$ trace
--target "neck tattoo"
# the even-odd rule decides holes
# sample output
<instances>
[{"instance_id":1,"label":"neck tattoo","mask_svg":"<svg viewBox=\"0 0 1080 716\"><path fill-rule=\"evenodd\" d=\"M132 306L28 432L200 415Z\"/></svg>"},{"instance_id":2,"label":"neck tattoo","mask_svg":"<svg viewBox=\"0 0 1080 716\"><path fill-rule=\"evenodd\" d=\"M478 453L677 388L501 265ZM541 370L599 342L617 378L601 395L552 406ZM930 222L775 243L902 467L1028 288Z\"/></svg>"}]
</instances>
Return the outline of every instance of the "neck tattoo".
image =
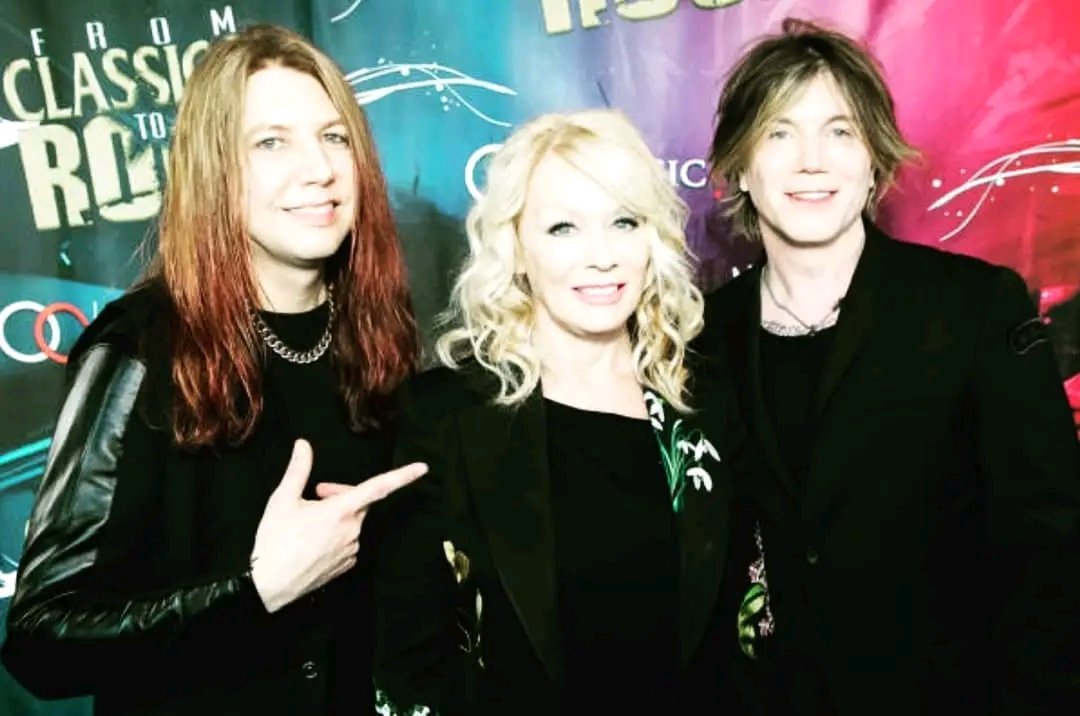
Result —
<instances>
[{"instance_id":1,"label":"neck tattoo","mask_svg":"<svg viewBox=\"0 0 1080 716\"><path fill-rule=\"evenodd\" d=\"M761 282L771 302L779 309L795 321L796 325L791 325L763 319L760 324L765 330L775 335L786 336L813 336L822 330L833 326L838 319L842 298L838 298L826 315L816 322L806 322L787 306L778 300L768 279L768 264L764 265L761 275Z\"/></svg>"}]
</instances>

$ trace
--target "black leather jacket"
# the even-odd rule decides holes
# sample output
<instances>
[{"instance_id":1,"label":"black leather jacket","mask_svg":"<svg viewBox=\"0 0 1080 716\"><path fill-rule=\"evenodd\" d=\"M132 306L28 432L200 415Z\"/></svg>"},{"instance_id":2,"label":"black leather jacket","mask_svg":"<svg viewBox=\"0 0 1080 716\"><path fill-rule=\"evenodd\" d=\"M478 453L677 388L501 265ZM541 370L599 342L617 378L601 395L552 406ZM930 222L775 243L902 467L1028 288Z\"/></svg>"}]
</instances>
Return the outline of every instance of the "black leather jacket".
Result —
<instances>
[{"instance_id":1,"label":"black leather jacket","mask_svg":"<svg viewBox=\"0 0 1080 716\"><path fill-rule=\"evenodd\" d=\"M85 333L71 354L69 385L30 522L1 658L12 675L38 697L51 698L94 693L98 714L260 713L269 714L360 712L366 696L364 646L368 642L364 581L350 575L272 615L267 613L248 575L248 558L265 501L285 466L267 439L254 438L240 447L191 452L172 447L166 424L169 387L166 341L167 305L152 287L135 292L110 305Z\"/></svg>"}]
</instances>

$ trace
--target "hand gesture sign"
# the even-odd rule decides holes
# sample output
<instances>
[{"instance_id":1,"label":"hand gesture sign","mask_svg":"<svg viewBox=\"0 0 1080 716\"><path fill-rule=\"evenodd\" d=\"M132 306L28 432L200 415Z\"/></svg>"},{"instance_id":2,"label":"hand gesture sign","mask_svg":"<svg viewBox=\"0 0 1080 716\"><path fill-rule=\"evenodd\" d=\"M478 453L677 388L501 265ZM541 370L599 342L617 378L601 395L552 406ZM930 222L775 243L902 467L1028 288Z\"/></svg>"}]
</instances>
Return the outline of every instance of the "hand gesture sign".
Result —
<instances>
[{"instance_id":1,"label":"hand gesture sign","mask_svg":"<svg viewBox=\"0 0 1080 716\"><path fill-rule=\"evenodd\" d=\"M306 440L297 440L289 463L278 486L270 496L257 529L252 557L252 580L268 611L273 612L323 585L352 568L356 563L361 528L368 509L374 503L425 474L428 468L424 463L413 463L373 477L358 485L341 486L331 495L324 495L318 500L307 500L301 496L309 478L313 462L313 450Z\"/></svg>"}]
</instances>

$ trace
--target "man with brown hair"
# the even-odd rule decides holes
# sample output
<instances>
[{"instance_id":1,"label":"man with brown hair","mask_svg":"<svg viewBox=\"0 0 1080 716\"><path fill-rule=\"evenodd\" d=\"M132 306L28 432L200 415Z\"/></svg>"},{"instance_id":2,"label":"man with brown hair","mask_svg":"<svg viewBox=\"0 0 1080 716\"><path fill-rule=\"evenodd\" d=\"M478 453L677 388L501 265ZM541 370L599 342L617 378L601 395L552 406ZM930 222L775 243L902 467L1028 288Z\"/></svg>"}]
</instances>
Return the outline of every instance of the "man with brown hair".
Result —
<instances>
[{"instance_id":1,"label":"man with brown hair","mask_svg":"<svg viewBox=\"0 0 1080 716\"><path fill-rule=\"evenodd\" d=\"M759 511L760 559L754 580L768 587L767 603L758 598L749 648L768 674L774 713L875 715L967 712L993 714L1075 713L1080 685L1077 636L1080 499L1077 441L1049 344L1020 277L1009 269L888 238L872 222L873 212L900 165L915 154L897 128L892 98L871 55L845 35L789 19L780 34L756 43L736 65L720 97L711 156L714 179L724 184L735 229L762 243L766 260L709 297L700 351L723 356L740 388L742 409L767 463L766 475L748 490Z\"/></svg>"}]
</instances>

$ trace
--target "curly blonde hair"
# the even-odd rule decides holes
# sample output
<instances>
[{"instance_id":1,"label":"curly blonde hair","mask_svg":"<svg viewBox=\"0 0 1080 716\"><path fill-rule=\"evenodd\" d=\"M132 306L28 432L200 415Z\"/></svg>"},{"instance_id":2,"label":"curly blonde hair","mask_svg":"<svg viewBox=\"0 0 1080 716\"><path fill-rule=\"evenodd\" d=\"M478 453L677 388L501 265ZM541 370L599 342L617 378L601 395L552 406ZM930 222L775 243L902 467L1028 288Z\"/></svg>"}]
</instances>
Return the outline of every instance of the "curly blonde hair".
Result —
<instances>
[{"instance_id":1,"label":"curly blonde hair","mask_svg":"<svg viewBox=\"0 0 1080 716\"><path fill-rule=\"evenodd\" d=\"M471 359L498 378L500 385L495 404L519 406L538 386L542 364L532 339L537 311L527 285L516 273L522 249L517 229L532 173L545 156L555 155L597 183L626 208L644 220L640 231L648 232L650 255L642 296L629 323L637 381L657 393L679 410L689 411L686 360L687 344L702 330L703 298L693 281L692 260L683 231L688 210L633 124L619 111L589 110L570 113L542 115L519 127L492 158L487 171L485 192L470 210L466 222L470 252L453 289L450 306L441 323L452 327L435 342L440 362L454 369ZM614 156L631 161L612 161Z\"/></svg>"}]
</instances>

